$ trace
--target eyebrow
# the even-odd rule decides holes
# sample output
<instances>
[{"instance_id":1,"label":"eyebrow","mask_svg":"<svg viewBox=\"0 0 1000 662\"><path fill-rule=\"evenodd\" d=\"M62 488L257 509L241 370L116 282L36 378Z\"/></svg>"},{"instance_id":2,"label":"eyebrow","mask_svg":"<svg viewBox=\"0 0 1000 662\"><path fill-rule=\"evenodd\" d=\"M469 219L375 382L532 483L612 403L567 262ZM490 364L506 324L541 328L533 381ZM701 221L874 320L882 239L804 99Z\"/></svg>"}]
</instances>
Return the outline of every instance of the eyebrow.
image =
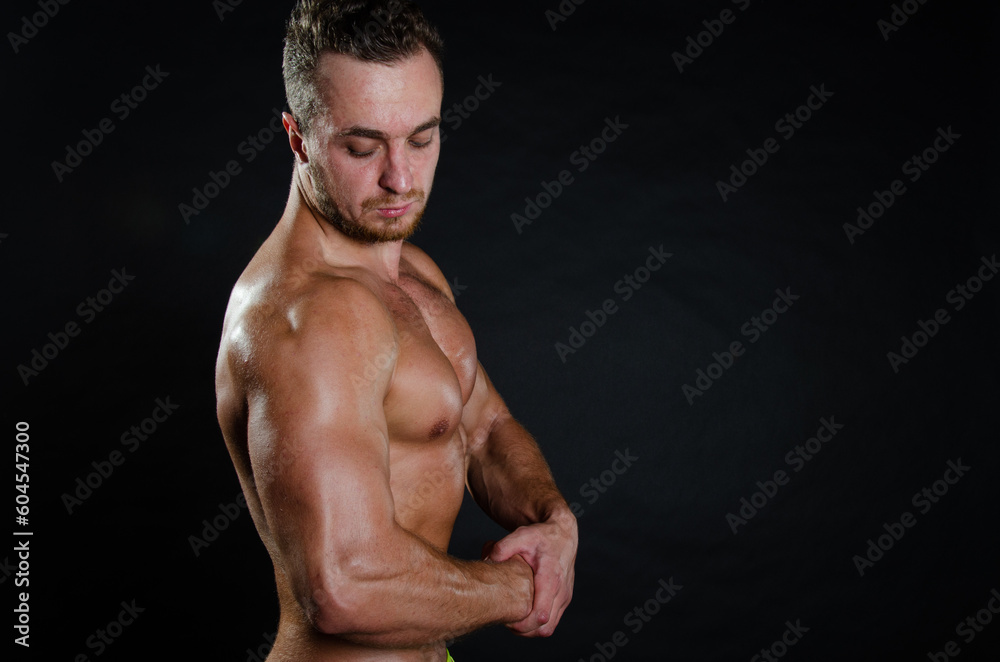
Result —
<instances>
[{"instance_id":1,"label":"eyebrow","mask_svg":"<svg viewBox=\"0 0 1000 662\"><path fill-rule=\"evenodd\" d=\"M381 140L388 140L388 135L380 130L355 125L344 130L338 133L338 137L357 137ZM411 136L440 125L441 121L439 117L435 117L418 126L409 134Z\"/></svg>"}]
</instances>

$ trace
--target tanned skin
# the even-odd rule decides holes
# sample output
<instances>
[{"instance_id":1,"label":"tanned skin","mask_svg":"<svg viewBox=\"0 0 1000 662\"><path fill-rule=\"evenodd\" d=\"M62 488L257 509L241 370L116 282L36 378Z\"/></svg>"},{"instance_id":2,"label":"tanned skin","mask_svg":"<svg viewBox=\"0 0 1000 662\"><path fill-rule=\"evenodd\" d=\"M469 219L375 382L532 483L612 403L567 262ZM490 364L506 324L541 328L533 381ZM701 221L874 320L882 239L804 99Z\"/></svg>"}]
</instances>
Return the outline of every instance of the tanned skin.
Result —
<instances>
[{"instance_id":1,"label":"tanned skin","mask_svg":"<svg viewBox=\"0 0 1000 662\"><path fill-rule=\"evenodd\" d=\"M438 157L442 80L432 56L423 52L390 65L365 62L341 54L323 54L318 71L324 107L304 137L290 114L283 117L296 163L288 203L279 222L236 283L227 309L217 367L218 418L255 523L273 562L281 611L280 626L269 661L445 661L445 641L490 624L503 624L521 636L551 636L572 596L578 527L534 440L510 413L478 361L473 335L440 270L426 254L406 241L427 201ZM446 552L466 486L483 510L512 534L485 547L482 561L458 560ZM358 240L355 230L379 237L379 241Z\"/></svg>"}]
</instances>

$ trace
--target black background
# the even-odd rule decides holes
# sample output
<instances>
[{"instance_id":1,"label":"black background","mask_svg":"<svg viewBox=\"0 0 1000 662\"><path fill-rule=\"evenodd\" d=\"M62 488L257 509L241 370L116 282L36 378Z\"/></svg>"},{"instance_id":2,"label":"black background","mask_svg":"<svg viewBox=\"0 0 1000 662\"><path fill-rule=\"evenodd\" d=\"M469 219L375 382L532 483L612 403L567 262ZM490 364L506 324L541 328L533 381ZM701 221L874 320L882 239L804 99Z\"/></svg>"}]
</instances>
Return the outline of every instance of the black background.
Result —
<instances>
[{"instance_id":1,"label":"black background","mask_svg":"<svg viewBox=\"0 0 1000 662\"><path fill-rule=\"evenodd\" d=\"M537 436L567 497L582 509L575 599L553 638L525 641L494 627L451 646L458 661L550 660L746 660L779 639L790 621L810 628L785 656L797 660L921 660L955 640L963 661L998 659L1000 625L992 623L967 644L954 628L986 606L1000 582L997 527L998 281L988 282L959 312L946 297L997 251L996 10L930 0L886 40L876 23L893 13L891 3L710 3L583 3L553 30L545 13L559 5L550 3L422 5L447 44L445 110L474 93L481 75L502 83L458 128L449 122L425 227L414 237L450 279L476 336L480 358L516 416ZM279 136L248 163L237 147L285 103L280 70L283 23L291 4L245 1L220 18L212 3L70 3L4 61L7 182L0 254L5 286L5 427L11 445L18 419L31 425L31 657L41 659L247 659L278 626L270 562L245 510L196 555L190 543L240 490L215 419L213 369L223 313L231 286L284 209L292 156ZM469 559L499 530L473 508L463 509L450 552ZM187 225L177 209L232 158L243 170ZM781 148L724 202L715 184L772 136ZM843 227L897 178L908 190L852 244ZM106 116L116 128L60 183L51 166ZM565 168L575 180L520 234L510 218ZM908 510L917 522L861 577L853 559ZM781 468L791 478L735 535L726 518ZM691 404L681 390L735 340L747 351ZM951 318L897 373L886 358L942 307ZM727 7L736 19L680 73L672 57ZM125 120L110 111L111 102L141 81L149 64L170 73ZM75 310L122 267L135 279L89 324ZM26 384L17 370L72 320L82 331ZM910 500L958 458L971 469L924 514ZM784 456L813 435L825 416L844 426L799 473ZM119 439L167 397L180 407L133 453ZM614 287L660 245L673 256L626 302ZM125 461L69 514L63 498L116 449ZM100 654L86 642L131 600L146 611ZM800 298L755 343L740 331L786 288ZM961 137L914 183L901 168L949 127ZM619 307L563 362L555 348L610 297ZM788 141L774 123L806 102L812 85L834 93ZM682 589L637 633L622 620L670 579ZM581 173L570 154L599 136L608 117L629 126ZM580 491L626 451L637 458L595 501ZM1 27L12 32L38 5L22 0L7 5ZM606 646L618 630L629 640L623 648Z\"/></svg>"}]
</instances>

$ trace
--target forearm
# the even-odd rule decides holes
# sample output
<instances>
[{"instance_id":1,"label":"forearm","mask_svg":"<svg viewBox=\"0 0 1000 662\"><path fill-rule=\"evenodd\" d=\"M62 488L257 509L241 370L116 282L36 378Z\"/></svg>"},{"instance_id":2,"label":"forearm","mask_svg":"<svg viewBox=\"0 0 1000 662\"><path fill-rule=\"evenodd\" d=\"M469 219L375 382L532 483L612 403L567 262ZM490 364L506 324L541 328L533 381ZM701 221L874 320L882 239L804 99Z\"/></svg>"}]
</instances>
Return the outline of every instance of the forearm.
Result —
<instances>
[{"instance_id":1,"label":"forearm","mask_svg":"<svg viewBox=\"0 0 1000 662\"><path fill-rule=\"evenodd\" d=\"M482 443L471 451L468 476L470 490L478 505L495 521L509 530L552 519L572 518L568 505L556 486L550 470L536 442L524 427L508 414L504 414L494 425Z\"/></svg>"},{"instance_id":2,"label":"forearm","mask_svg":"<svg viewBox=\"0 0 1000 662\"><path fill-rule=\"evenodd\" d=\"M473 394L474 407L468 407L466 426L469 433L467 481L474 499L489 516L512 533L487 546L487 558L500 562L519 557L527 561L533 572L533 606L530 614L519 622L507 625L512 631L522 636L549 636L553 633L572 597L576 551L578 546L578 529L576 519L557 487L550 470L535 440L510 414L480 367L480 376Z\"/></svg>"},{"instance_id":3,"label":"forearm","mask_svg":"<svg viewBox=\"0 0 1000 662\"><path fill-rule=\"evenodd\" d=\"M321 630L359 644L382 647L416 647L451 639L488 625L515 622L530 612L532 601L532 572L520 556L503 563L458 560L438 551L417 536L397 527L391 537L365 556L372 560L352 562L349 572L340 574L339 586L329 588L337 607L326 612L330 617L318 624Z\"/></svg>"}]
</instances>

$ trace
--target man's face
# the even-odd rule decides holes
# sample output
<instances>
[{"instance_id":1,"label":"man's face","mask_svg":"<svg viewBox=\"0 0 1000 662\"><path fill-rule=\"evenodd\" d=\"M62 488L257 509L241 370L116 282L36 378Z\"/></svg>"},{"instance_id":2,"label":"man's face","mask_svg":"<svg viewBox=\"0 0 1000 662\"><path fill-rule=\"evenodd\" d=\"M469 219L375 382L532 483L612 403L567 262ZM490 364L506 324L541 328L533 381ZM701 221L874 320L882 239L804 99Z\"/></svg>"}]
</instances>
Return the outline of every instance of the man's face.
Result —
<instances>
[{"instance_id":1,"label":"man's face","mask_svg":"<svg viewBox=\"0 0 1000 662\"><path fill-rule=\"evenodd\" d=\"M311 178L318 208L337 228L352 238L367 243L402 240L413 234L424 211L439 154L439 124L443 90L439 69L430 54L423 50L420 54L389 65L361 61L346 55L326 54L320 57L317 80L324 108L314 120L307 142L307 170Z\"/></svg>"}]
</instances>

